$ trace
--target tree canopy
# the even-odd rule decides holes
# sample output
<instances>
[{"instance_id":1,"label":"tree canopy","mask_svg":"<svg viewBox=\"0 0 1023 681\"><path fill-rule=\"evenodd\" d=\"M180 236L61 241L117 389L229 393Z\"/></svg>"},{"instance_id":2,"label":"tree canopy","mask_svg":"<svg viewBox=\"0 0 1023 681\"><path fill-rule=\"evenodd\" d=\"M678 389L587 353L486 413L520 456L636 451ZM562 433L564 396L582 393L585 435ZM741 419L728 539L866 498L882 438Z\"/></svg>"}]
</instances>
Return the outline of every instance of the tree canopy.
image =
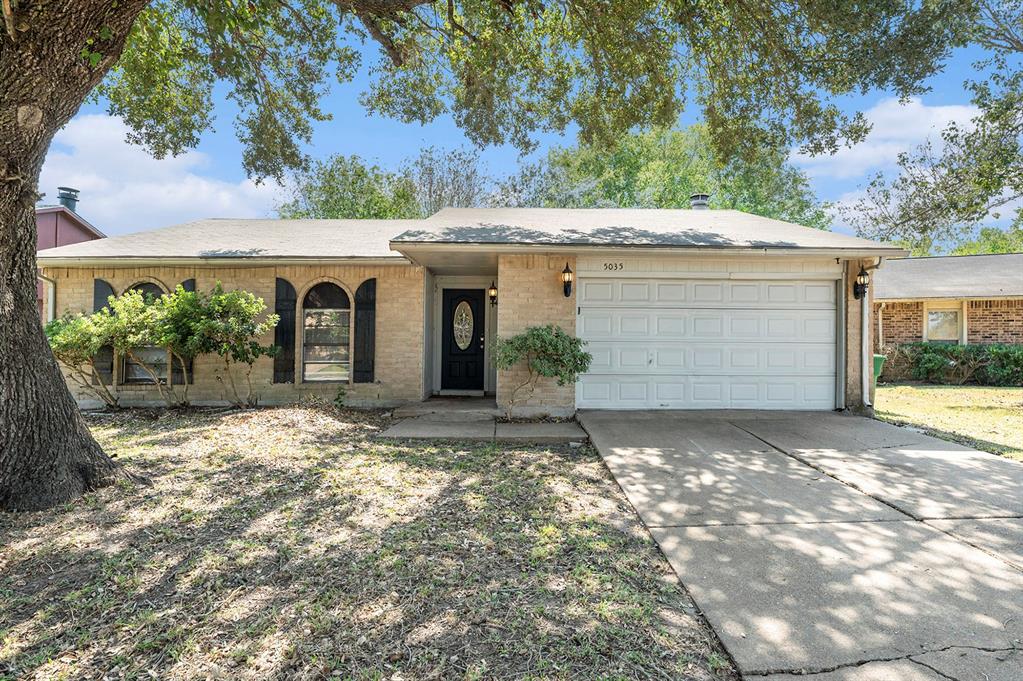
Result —
<instances>
[{"instance_id":1,"label":"tree canopy","mask_svg":"<svg viewBox=\"0 0 1023 681\"><path fill-rule=\"evenodd\" d=\"M510 143L529 150L533 131L577 127L583 144L611 145L622 132L638 126L672 125L691 100L703 109L714 148L723 159L798 144L819 152L862 137L867 129L861 117L843 115L833 101L835 95L876 88L907 96L922 91L921 81L936 72L977 11L972 3L955 1L843 3L819 0L780 4L766 0L738 3L638 0L556 2L489 0L395 0L243 0L212 4L198 0L154 0L139 13L120 59L106 51L110 36L100 27L81 53L93 69L112 69L95 93L132 128L132 138L159 156L191 147L212 123L212 103L221 91L238 107L237 129L245 148L243 163L252 175L280 178L288 168L302 167L313 123L331 118L317 103L330 81L351 82L366 56L359 43L370 39L379 46L382 58L369 64L372 82L361 98L368 111L420 124L449 113L472 141L480 145Z\"/></svg>"},{"instance_id":2,"label":"tree canopy","mask_svg":"<svg viewBox=\"0 0 1023 681\"><path fill-rule=\"evenodd\" d=\"M698 124L684 129L662 129L624 136L614 150L579 145L551 150L544 161L526 167L518 174L501 183L492 202L498 205L561 207L614 207L689 208L691 194L710 193L712 207L735 209L824 229L830 226L830 217L813 192L805 175L786 161L786 153L776 150L763 153L748 161L740 157L724 164L717 161L711 148L709 126Z\"/></svg>"},{"instance_id":3,"label":"tree canopy","mask_svg":"<svg viewBox=\"0 0 1023 681\"><path fill-rule=\"evenodd\" d=\"M971 240L980 226L1009 210L1015 226L1023 224L1019 209L1023 196L1023 0L983 3L967 33L972 43L987 50L987 57L974 64L975 73L964 85L979 113L968 123L951 123L939 137L899 156L897 175L877 174L866 188L864 197L845 209L845 215L862 236L901 243L921 255ZM993 232L981 232L970 248L993 241Z\"/></svg>"}]
</instances>

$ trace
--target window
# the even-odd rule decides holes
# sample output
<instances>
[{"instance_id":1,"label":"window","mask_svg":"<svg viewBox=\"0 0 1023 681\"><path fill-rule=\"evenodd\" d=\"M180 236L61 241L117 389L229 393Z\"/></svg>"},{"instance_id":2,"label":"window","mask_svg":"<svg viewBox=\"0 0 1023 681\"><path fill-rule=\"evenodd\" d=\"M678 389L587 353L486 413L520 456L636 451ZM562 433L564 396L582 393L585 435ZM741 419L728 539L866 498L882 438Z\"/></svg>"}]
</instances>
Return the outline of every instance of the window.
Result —
<instances>
[{"instance_id":1,"label":"window","mask_svg":"<svg viewBox=\"0 0 1023 681\"><path fill-rule=\"evenodd\" d=\"M164 349L156 347L143 347L135 350L134 354L151 371L157 375L162 383L166 383L168 376L168 354ZM121 383L153 383L153 379L143 366L125 356L122 364ZM143 282L130 287L128 291L140 291L146 299L157 298L163 295L164 291L159 285L149 282Z\"/></svg>"},{"instance_id":2,"label":"window","mask_svg":"<svg viewBox=\"0 0 1023 681\"><path fill-rule=\"evenodd\" d=\"M333 283L325 282L312 287L303 300L303 381L349 381L350 372L351 306L349 297L345 291Z\"/></svg>"},{"instance_id":3,"label":"window","mask_svg":"<svg viewBox=\"0 0 1023 681\"><path fill-rule=\"evenodd\" d=\"M925 340L932 343L949 344L958 344L961 336L960 329L961 310L957 309L928 309L926 317Z\"/></svg>"}]
</instances>

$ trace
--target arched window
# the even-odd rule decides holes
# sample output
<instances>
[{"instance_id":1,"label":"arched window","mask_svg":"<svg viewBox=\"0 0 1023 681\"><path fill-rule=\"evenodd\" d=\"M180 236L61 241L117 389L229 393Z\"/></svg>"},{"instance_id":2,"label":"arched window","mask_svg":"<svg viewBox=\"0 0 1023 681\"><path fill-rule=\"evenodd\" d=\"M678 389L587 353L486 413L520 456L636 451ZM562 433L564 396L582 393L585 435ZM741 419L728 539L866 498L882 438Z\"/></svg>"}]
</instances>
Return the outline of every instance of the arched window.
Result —
<instances>
[{"instance_id":1,"label":"arched window","mask_svg":"<svg viewBox=\"0 0 1023 681\"><path fill-rule=\"evenodd\" d=\"M123 383L154 383L151 375L143 366L147 367L158 377L160 381L165 383L168 378L168 354L165 349L157 347L144 347L135 349L133 353L138 362L126 356L123 360L121 377ZM164 290L157 284L150 282L140 282L130 287L126 292L135 291L141 292L147 300L158 298L164 294Z\"/></svg>"},{"instance_id":2,"label":"arched window","mask_svg":"<svg viewBox=\"0 0 1023 681\"><path fill-rule=\"evenodd\" d=\"M348 295L341 287L329 282L323 282L310 289L303 299L303 381L348 381L351 373L350 357L351 303Z\"/></svg>"}]
</instances>

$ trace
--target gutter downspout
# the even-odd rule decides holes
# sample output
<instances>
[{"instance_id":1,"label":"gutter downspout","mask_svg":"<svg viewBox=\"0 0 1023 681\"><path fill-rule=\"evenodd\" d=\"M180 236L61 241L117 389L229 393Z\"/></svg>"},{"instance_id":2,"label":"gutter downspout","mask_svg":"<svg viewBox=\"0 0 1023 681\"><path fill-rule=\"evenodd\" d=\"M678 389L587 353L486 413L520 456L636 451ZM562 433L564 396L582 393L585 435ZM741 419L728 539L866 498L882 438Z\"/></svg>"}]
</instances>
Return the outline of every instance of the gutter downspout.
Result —
<instances>
[{"instance_id":1,"label":"gutter downspout","mask_svg":"<svg viewBox=\"0 0 1023 681\"><path fill-rule=\"evenodd\" d=\"M872 408L871 391L870 391L873 368L869 338L869 326L870 300L871 296L869 289L861 299L861 381L862 403L864 407ZM869 272L879 268L882 261L880 257L875 264L862 268Z\"/></svg>"},{"instance_id":2,"label":"gutter downspout","mask_svg":"<svg viewBox=\"0 0 1023 681\"><path fill-rule=\"evenodd\" d=\"M55 318L56 294L56 280L37 273L38 279L42 281L47 291L47 307L46 322L52 322Z\"/></svg>"},{"instance_id":3,"label":"gutter downspout","mask_svg":"<svg viewBox=\"0 0 1023 681\"><path fill-rule=\"evenodd\" d=\"M878 322L878 341L877 346L879 351L883 349L884 345L883 315L883 312L886 306L886 302L879 303L879 310L877 324Z\"/></svg>"}]
</instances>

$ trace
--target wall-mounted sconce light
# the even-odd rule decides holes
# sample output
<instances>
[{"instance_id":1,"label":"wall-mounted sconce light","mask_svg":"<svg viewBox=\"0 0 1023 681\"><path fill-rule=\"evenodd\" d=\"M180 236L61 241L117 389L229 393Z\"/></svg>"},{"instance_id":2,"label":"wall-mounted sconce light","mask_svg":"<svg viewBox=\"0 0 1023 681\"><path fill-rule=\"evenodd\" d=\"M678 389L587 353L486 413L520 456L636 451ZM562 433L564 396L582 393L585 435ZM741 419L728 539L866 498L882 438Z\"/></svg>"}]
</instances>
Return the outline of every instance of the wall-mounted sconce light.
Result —
<instances>
[{"instance_id":1,"label":"wall-mounted sconce light","mask_svg":"<svg viewBox=\"0 0 1023 681\"><path fill-rule=\"evenodd\" d=\"M489 301L492 306L496 306L498 301L498 291L495 282L493 280L491 284L487 290L487 294Z\"/></svg>"},{"instance_id":2,"label":"wall-mounted sconce light","mask_svg":"<svg viewBox=\"0 0 1023 681\"><path fill-rule=\"evenodd\" d=\"M565 297L571 297L572 285L574 279L574 275L567 262L566 266L562 273L562 278L564 294Z\"/></svg>"},{"instance_id":3,"label":"wall-mounted sconce light","mask_svg":"<svg viewBox=\"0 0 1023 681\"><path fill-rule=\"evenodd\" d=\"M869 287L870 279L869 275L865 269L861 267L860 271L856 277L853 290L854 298L858 300L865 296Z\"/></svg>"}]
</instances>

